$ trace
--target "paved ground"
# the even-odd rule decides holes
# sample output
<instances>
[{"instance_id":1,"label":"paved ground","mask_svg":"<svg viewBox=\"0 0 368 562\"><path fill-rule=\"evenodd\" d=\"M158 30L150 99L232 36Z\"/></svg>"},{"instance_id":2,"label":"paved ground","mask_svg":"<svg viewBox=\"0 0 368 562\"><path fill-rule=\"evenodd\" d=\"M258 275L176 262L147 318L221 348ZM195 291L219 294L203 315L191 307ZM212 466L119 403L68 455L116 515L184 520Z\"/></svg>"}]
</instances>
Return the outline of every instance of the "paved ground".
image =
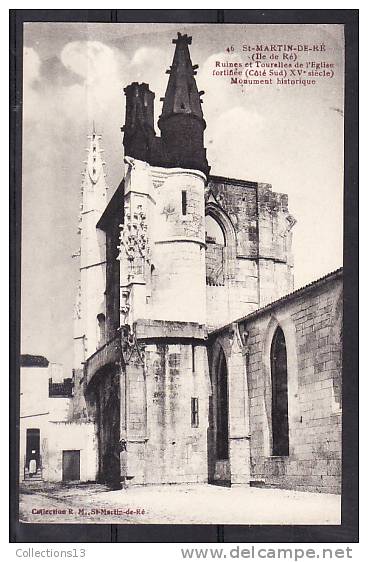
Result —
<instances>
[{"instance_id":1,"label":"paved ground","mask_svg":"<svg viewBox=\"0 0 368 562\"><path fill-rule=\"evenodd\" d=\"M190 485L135 487L126 490L110 491L104 486L96 484L72 485L36 483L21 487L20 502L20 519L25 522L40 523L60 522L77 523L116 523L219 524L340 524L340 496L336 495L258 488L227 488L202 484Z\"/></svg>"}]
</instances>

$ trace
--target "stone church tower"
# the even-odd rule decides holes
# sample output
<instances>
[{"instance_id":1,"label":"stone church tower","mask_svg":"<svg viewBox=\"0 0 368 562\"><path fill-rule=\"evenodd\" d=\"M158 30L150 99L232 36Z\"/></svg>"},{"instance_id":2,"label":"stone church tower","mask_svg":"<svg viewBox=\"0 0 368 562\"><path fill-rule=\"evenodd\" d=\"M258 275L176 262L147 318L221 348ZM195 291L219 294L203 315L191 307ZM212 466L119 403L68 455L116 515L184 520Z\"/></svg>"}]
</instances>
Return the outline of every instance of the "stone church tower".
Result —
<instances>
[{"instance_id":1,"label":"stone church tower","mask_svg":"<svg viewBox=\"0 0 368 562\"><path fill-rule=\"evenodd\" d=\"M107 203L107 187L104 170L105 163L102 159L102 150L99 143L101 136L93 129L92 134L88 137L90 142L87 151L81 191L82 199L80 208L79 225L78 231L80 235L80 276L75 311L75 329L74 336L75 346L74 350L75 366L79 367L97 348L101 338L96 321L98 317L102 326L106 314L104 301L106 260L105 239L104 235L95 228Z\"/></svg>"},{"instance_id":2,"label":"stone church tower","mask_svg":"<svg viewBox=\"0 0 368 562\"><path fill-rule=\"evenodd\" d=\"M126 118L124 128L124 178L108 203L99 135L92 131L82 192L81 221L80 283L75 322L75 391L73 417L95 421L98 446L98 480L133 484L195 482L231 479L233 483L247 483L249 479L248 415L243 380L238 403L233 413L228 413L227 382L211 374L208 344L209 333L291 291L293 284L290 231L295 221L289 213L287 195L274 193L269 185L211 175L204 145L205 122L202 110L202 91L198 91L189 50L192 38L178 33L173 61L158 123L161 134L157 136L154 129L154 94L145 83L133 83L125 88ZM236 425L232 426L231 415L236 415Z\"/></svg>"}]
</instances>

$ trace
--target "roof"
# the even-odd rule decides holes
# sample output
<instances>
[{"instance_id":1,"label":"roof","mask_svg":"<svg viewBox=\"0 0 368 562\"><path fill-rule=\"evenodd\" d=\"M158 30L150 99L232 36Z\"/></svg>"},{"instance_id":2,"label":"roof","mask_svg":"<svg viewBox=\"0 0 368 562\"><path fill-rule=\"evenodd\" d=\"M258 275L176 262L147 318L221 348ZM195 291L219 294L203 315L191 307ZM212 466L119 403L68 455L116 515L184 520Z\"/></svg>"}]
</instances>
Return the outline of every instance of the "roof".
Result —
<instances>
[{"instance_id":1,"label":"roof","mask_svg":"<svg viewBox=\"0 0 368 562\"><path fill-rule=\"evenodd\" d=\"M23 354L20 357L20 366L23 367L39 367L46 368L50 365L48 359L43 356L39 355Z\"/></svg>"},{"instance_id":2,"label":"roof","mask_svg":"<svg viewBox=\"0 0 368 562\"><path fill-rule=\"evenodd\" d=\"M203 120L203 114L201 106L201 96L205 92L198 92L196 81L194 77L196 74L197 65L193 66L190 55L189 46L193 39L186 34L178 33L177 39L172 41L176 45L172 64L167 72L169 78L163 102L162 113L159 120L159 129L162 120L173 115L192 115Z\"/></svg>"},{"instance_id":3,"label":"roof","mask_svg":"<svg viewBox=\"0 0 368 562\"><path fill-rule=\"evenodd\" d=\"M318 286L343 276L343 267L341 267L312 282L301 287L292 292L287 294L280 298L236 320L212 331L209 335L213 335L229 328L235 322L239 323L248 321L266 312L291 299L301 295Z\"/></svg>"},{"instance_id":4,"label":"roof","mask_svg":"<svg viewBox=\"0 0 368 562\"><path fill-rule=\"evenodd\" d=\"M116 212L120 209L121 215L121 221L123 221L123 204L122 204L124 192L124 178L115 191L105 209L96 226L98 228L104 231L108 229L111 222L111 218L115 216Z\"/></svg>"}]
</instances>

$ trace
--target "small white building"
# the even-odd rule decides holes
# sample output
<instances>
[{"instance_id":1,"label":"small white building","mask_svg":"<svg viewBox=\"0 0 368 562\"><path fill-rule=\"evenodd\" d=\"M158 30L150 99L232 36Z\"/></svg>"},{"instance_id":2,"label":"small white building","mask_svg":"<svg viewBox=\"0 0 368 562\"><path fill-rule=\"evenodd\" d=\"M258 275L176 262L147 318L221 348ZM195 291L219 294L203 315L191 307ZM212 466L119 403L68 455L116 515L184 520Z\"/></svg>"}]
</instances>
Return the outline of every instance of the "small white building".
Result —
<instances>
[{"instance_id":1,"label":"small white building","mask_svg":"<svg viewBox=\"0 0 368 562\"><path fill-rule=\"evenodd\" d=\"M63 378L62 366L48 361L45 357L36 355L21 355L20 419L20 481L95 481L97 472L96 441L94 423L70 421L70 414L73 391L73 378Z\"/></svg>"}]
</instances>

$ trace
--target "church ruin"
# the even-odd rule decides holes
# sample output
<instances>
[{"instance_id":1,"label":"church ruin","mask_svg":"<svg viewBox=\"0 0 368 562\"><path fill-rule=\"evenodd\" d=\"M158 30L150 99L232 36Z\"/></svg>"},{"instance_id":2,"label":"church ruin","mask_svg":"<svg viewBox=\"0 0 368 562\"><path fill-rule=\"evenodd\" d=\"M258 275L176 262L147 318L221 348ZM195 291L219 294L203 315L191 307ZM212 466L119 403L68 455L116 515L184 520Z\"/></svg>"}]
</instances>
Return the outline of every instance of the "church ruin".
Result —
<instances>
[{"instance_id":1,"label":"church ruin","mask_svg":"<svg viewBox=\"0 0 368 562\"><path fill-rule=\"evenodd\" d=\"M207 482L228 485L266 485L312 491L340 492L341 470L341 367L342 269L293 292L292 229L296 221L288 209L288 196L273 192L269 184L211 175L204 142L205 122L202 109L203 92L198 90L189 50L192 38L178 34L158 126L161 136L156 135L154 125L154 94L147 84L134 82L125 88L124 163L123 179L109 201L100 146L101 136L92 130L82 189L80 220L80 277L75 314L73 395L69 413L69 424L94 424L96 439L80 444L81 448L94 444L87 458L95 457L95 479L115 486Z\"/></svg>"}]
</instances>

